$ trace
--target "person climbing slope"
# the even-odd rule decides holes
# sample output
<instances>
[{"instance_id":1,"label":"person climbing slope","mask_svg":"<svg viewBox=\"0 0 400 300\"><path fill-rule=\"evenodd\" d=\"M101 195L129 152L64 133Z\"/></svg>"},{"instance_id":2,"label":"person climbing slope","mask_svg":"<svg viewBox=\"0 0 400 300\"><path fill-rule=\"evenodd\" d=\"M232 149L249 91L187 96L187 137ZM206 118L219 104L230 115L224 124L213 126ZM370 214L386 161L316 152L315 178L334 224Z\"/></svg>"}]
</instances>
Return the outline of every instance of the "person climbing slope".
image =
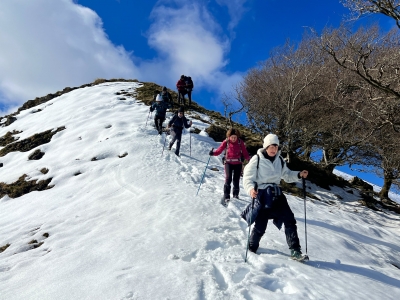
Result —
<instances>
[{"instance_id":1,"label":"person climbing slope","mask_svg":"<svg viewBox=\"0 0 400 300\"><path fill-rule=\"evenodd\" d=\"M240 138L241 135L238 129L231 128L227 131L226 135L226 139L222 142L218 149L209 151L209 155L214 156L219 156L225 149L225 153L223 159L225 174L224 194L221 200L222 205L226 206L230 200L231 184L233 180L233 198L238 198L240 189L239 184L244 159L245 160L250 160L250 158L244 142Z\"/></svg>"},{"instance_id":2,"label":"person climbing slope","mask_svg":"<svg viewBox=\"0 0 400 300\"><path fill-rule=\"evenodd\" d=\"M269 219L272 219L279 230L284 223L285 229L286 240L291 252L291 258L297 260L304 260L306 256L302 255L300 244L297 231L296 220L284 194L279 186L281 178L289 183L300 181L300 179L308 177L308 171L304 170L300 172L290 170L286 165L286 163L280 155L278 135L273 134L268 134L264 139L263 148L259 149L256 154L244 168L243 183L244 188L251 197L255 198L254 207L248 206L242 213L242 218L246 220L248 224L254 222L254 226L249 239L249 251L256 253L262 236L264 235L267 225ZM256 183L258 187L258 190L254 188Z\"/></svg>"},{"instance_id":3,"label":"person climbing slope","mask_svg":"<svg viewBox=\"0 0 400 300\"><path fill-rule=\"evenodd\" d=\"M166 114L167 109L170 108L170 104L163 101L163 98L161 94L156 95L156 102L151 105L150 110L152 113L155 109L156 111L154 119L155 125L155 126L159 134L161 135L162 131L162 125L165 120Z\"/></svg>"},{"instance_id":4,"label":"person climbing slope","mask_svg":"<svg viewBox=\"0 0 400 300\"><path fill-rule=\"evenodd\" d=\"M170 120L168 124L168 128L171 128L170 132L172 139L169 144L168 150L169 149L170 151L172 147L176 140L176 148L175 153L178 157L180 152L180 147L183 129L191 127L192 123L192 121L188 121L186 117L184 115L184 108L180 107L177 114Z\"/></svg>"}]
</instances>

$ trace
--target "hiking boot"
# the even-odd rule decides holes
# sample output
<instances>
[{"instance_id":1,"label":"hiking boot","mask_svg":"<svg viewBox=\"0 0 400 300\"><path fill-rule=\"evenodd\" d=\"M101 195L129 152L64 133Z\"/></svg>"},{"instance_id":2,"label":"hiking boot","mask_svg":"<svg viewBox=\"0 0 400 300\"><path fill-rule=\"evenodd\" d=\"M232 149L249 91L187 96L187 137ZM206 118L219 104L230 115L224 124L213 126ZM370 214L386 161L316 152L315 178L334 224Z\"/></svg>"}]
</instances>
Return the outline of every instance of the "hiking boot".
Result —
<instances>
[{"instance_id":1,"label":"hiking boot","mask_svg":"<svg viewBox=\"0 0 400 300\"><path fill-rule=\"evenodd\" d=\"M252 245L250 244L248 249L250 252L255 253L257 252L257 248L256 248Z\"/></svg>"},{"instance_id":2,"label":"hiking boot","mask_svg":"<svg viewBox=\"0 0 400 300\"><path fill-rule=\"evenodd\" d=\"M237 195L233 195L233 198L238 199L239 199L239 196Z\"/></svg>"},{"instance_id":3,"label":"hiking boot","mask_svg":"<svg viewBox=\"0 0 400 300\"><path fill-rule=\"evenodd\" d=\"M221 199L221 202L220 202L223 206L227 207L229 203L230 199L229 198L225 198L225 197L224 195Z\"/></svg>"},{"instance_id":4,"label":"hiking boot","mask_svg":"<svg viewBox=\"0 0 400 300\"><path fill-rule=\"evenodd\" d=\"M306 258L305 257L300 250L301 249L291 249L291 257L293 260L302 261Z\"/></svg>"}]
</instances>

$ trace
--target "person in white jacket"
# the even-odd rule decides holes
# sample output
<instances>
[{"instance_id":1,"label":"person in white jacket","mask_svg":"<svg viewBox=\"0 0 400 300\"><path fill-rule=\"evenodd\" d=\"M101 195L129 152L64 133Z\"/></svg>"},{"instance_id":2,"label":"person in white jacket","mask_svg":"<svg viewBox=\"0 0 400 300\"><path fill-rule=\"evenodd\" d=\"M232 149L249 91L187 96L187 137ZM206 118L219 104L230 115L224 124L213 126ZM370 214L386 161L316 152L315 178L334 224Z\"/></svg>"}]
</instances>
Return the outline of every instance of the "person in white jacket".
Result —
<instances>
[{"instance_id":1,"label":"person in white jacket","mask_svg":"<svg viewBox=\"0 0 400 300\"><path fill-rule=\"evenodd\" d=\"M262 236L264 235L267 225L269 219L273 219L275 225L280 229L284 223L287 243L291 252L291 258L300 260L302 257L301 249L297 232L296 220L292 211L289 206L286 198L279 187L280 181L282 179L289 183L299 181L303 178L307 178L308 170L298 171L293 171L289 169L280 154L278 136L274 134L268 134L264 139L263 148L258 150L256 155L254 155L244 169L243 180L243 186L247 193L255 200L258 214L252 220L255 224L251 233L249 244L249 251L256 253ZM254 189L257 182L258 190Z\"/></svg>"}]
</instances>

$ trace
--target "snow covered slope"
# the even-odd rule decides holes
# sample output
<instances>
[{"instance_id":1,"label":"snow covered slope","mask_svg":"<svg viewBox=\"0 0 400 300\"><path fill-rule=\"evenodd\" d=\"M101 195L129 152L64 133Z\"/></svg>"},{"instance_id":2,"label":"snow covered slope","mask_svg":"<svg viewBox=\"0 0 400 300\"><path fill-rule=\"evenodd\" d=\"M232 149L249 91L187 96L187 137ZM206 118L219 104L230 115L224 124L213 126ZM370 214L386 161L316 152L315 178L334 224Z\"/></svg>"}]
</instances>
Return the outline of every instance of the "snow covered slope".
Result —
<instances>
[{"instance_id":1,"label":"snow covered slope","mask_svg":"<svg viewBox=\"0 0 400 300\"><path fill-rule=\"evenodd\" d=\"M244 262L248 228L238 215L251 199L241 190L240 199L233 201L227 209L219 204L224 178L219 157L211 157L209 167L217 167L220 171L207 170L198 197L196 193L207 164L209 150L218 146L203 130L199 135L184 132L180 159L166 149L162 155L165 136L158 136L150 121L146 126L149 108L133 98L122 100L115 93L122 90L134 91L140 83L105 83L100 85L78 89L36 107L21 112L13 124L0 128L0 137L13 130L23 131L15 136L22 140L40 132L65 126L64 130L57 132L48 143L26 152L12 152L0 158L0 182L11 183L27 173L29 181L51 179L52 189L35 191L13 199L6 196L0 199L0 247L9 245L0 255L0 299L257 299L400 299L400 239L399 218L396 214L374 212L357 204L357 191L350 194L339 188L326 191L308 183L310 190L324 201L307 201L307 248L311 261L303 264L289 260L284 232L276 229L271 222L261 243L258 255L250 253L248 263ZM305 252L304 200L287 194L289 203L296 216L301 243ZM28 156L38 148L46 154L39 160L28 160ZM204 130L208 125L193 118L194 127ZM50 171L46 174L40 172L44 168Z\"/></svg>"}]
</instances>

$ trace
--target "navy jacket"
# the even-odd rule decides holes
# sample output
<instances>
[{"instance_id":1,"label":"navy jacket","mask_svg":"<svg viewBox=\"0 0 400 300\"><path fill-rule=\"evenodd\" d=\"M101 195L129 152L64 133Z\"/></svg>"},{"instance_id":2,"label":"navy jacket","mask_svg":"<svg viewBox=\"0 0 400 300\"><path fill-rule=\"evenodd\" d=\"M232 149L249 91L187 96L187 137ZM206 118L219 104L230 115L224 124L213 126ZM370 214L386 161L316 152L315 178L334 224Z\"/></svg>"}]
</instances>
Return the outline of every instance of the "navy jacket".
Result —
<instances>
[{"instance_id":1,"label":"navy jacket","mask_svg":"<svg viewBox=\"0 0 400 300\"><path fill-rule=\"evenodd\" d=\"M163 101L158 101L154 103L153 103L150 109L151 113L152 112L155 110L156 110L156 114L155 115L161 118L165 119L166 111L169 107L170 109L170 104Z\"/></svg>"},{"instance_id":2,"label":"navy jacket","mask_svg":"<svg viewBox=\"0 0 400 300\"><path fill-rule=\"evenodd\" d=\"M190 127L189 122L184 115L181 119L180 117L176 115L169 121L168 126L171 127L176 132L184 130L182 129L184 128L188 128Z\"/></svg>"}]
</instances>

